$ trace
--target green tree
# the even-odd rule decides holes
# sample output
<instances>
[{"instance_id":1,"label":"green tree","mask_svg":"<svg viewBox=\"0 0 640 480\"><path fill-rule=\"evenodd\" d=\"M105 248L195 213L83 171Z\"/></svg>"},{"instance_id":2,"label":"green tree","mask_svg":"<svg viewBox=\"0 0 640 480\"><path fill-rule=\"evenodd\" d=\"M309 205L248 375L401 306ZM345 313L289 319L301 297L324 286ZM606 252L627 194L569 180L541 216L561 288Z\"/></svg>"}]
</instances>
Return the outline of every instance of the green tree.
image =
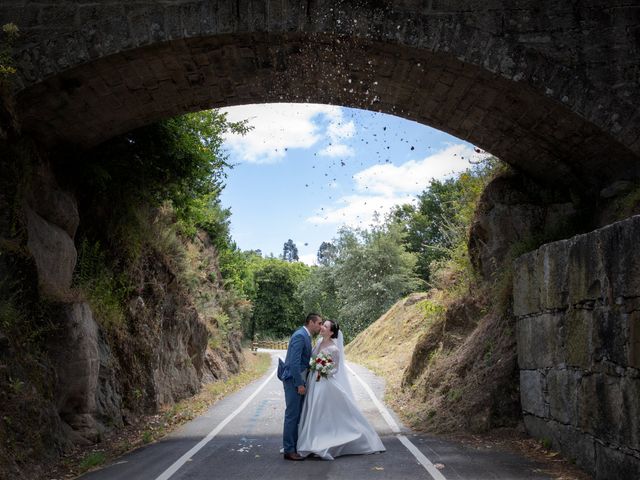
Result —
<instances>
[{"instance_id":1,"label":"green tree","mask_svg":"<svg viewBox=\"0 0 640 480\"><path fill-rule=\"evenodd\" d=\"M337 249L332 243L323 241L320 246L317 253L317 261L319 265L328 266L332 265L335 263L337 256Z\"/></svg>"},{"instance_id":2,"label":"green tree","mask_svg":"<svg viewBox=\"0 0 640 480\"><path fill-rule=\"evenodd\" d=\"M61 172L60 178L66 179L77 193L82 219L77 237L91 245L100 245L105 265L126 286L126 279L135 277L153 252L172 262L180 271L188 272L189 259L182 242L185 236L192 237L204 230L208 235L199 239L206 244L211 243L217 254L226 292L221 291L216 303L228 316L234 326L247 323L250 313L247 290L250 283L242 255L238 253L229 231L230 211L221 206L220 197L229 164L222 148L223 134L227 132L243 133L248 129L243 122L231 123L222 112L213 110L189 114L161 121L135 130L110 140L90 151L65 157L55 164ZM216 284L221 279L214 265L202 265L200 270L208 270L209 279ZM165 235L157 235L159 218L163 218ZM90 288L99 279L85 279L86 288ZM191 279L196 278L189 273L184 273Z\"/></svg>"},{"instance_id":3,"label":"green tree","mask_svg":"<svg viewBox=\"0 0 640 480\"><path fill-rule=\"evenodd\" d=\"M432 180L427 188L417 198L417 206L406 204L397 206L392 212L388 220L399 224L405 234L405 243L407 250L417 254L416 273L427 282L431 279L433 265L450 257L453 251L466 241L467 230L472 221L476 203L483 189L501 165L495 157L490 157L455 177L444 180Z\"/></svg>"},{"instance_id":4,"label":"green tree","mask_svg":"<svg viewBox=\"0 0 640 480\"><path fill-rule=\"evenodd\" d=\"M304 314L303 304L296 294L298 286L309 273L309 267L299 262L288 262L274 258L267 258L258 263L254 274L255 288L255 294L252 299L254 304L250 334L252 339L256 333L263 337L282 338L291 334L294 329L301 324Z\"/></svg>"},{"instance_id":5,"label":"green tree","mask_svg":"<svg viewBox=\"0 0 640 480\"><path fill-rule=\"evenodd\" d=\"M339 319L341 305L337 290L335 279L335 269L333 266L323 265L318 267L311 267L310 273L298 286L297 296L301 299L305 312L315 312L329 319Z\"/></svg>"},{"instance_id":6,"label":"green tree","mask_svg":"<svg viewBox=\"0 0 640 480\"><path fill-rule=\"evenodd\" d=\"M422 287L423 283L414 273L416 258L415 254L406 251L404 245L404 234L398 224L391 222L379 227L375 227L371 231L363 230L342 229L337 240L338 256L335 268L335 282L340 305L340 318L345 328L345 336L352 337L367 327L403 296Z\"/></svg>"},{"instance_id":7,"label":"green tree","mask_svg":"<svg viewBox=\"0 0 640 480\"><path fill-rule=\"evenodd\" d=\"M217 238L227 237L229 212L220 207L219 198L228 167L227 157L222 148L223 136L225 132L245 133L247 129L245 122L228 122L225 114L215 110L186 114L137 129L108 141L92 150L59 162L58 168L63 171L59 178L67 178L78 187L78 196L96 221L96 229L117 232L119 226L131 224L143 207L158 208L169 200L184 233L194 235L197 227L207 229ZM112 234L105 242L115 238Z\"/></svg>"},{"instance_id":8,"label":"green tree","mask_svg":"<svg viewBox=\"0 0 640 480\"><path fill-rule=\"evenodd\" d=\"M295 244L292 239L288 239L283 246L283 250L282 259L288 262L298 261L299 259L297 246Z\"/></svg>"}]
</instances>

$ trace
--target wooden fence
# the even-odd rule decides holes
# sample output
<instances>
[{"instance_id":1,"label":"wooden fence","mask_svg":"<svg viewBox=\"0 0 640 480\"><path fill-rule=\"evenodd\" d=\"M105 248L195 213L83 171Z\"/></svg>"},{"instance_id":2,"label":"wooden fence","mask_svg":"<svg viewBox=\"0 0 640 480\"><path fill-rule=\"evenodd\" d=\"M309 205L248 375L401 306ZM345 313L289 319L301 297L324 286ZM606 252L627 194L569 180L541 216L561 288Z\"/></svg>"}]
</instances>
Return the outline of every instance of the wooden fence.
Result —
<instances>
[{"instance_id":1,"label":"wooden fence","mask_svg":"<svg viewBox=\"0 0 640 480\"><path fill-rule=\"evenodd\" d=\"M288 347L288 342L284 341L271 341L264 340L260 341L255 341L252 343L251 350L256 352L258 348L271 349L286 350Z\"/></svg>"}]
</instances>

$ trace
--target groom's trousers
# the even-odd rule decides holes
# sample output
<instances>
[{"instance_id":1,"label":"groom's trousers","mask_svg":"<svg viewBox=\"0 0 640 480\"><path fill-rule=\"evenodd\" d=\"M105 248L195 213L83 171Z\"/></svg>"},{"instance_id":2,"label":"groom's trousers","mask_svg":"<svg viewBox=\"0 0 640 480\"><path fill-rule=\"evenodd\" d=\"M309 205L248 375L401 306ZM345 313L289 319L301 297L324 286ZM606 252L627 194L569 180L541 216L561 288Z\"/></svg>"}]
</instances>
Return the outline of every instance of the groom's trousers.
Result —
<instances>
[{"instance_id":1,"label":"groom's trousers","mask_svg":"<svg viewBox=\"0 0 640 480\"><path fill-rule=\"evenodd\" d=\"M283 435L283 443L284 453L291 453L296 452L296 448L298 437L298 427L300 419L302 407L305 397L306 396L297 394L297 388L294 384L293 379L287 379L283 381L286 409L285 408Z\"/></svg>"}]
</instances>

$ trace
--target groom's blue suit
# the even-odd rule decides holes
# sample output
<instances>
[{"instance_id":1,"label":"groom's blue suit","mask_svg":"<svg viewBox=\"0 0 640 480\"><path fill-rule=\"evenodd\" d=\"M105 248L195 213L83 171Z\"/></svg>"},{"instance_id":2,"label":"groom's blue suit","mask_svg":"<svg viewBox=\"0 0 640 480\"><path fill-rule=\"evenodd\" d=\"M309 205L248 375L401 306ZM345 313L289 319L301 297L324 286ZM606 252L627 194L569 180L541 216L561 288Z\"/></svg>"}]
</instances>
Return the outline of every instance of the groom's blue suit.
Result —
<instances>
[{"instance_id":1,"label":"groom's blue suit","mask_svg":"<svg viewBox=\"0 0 640 480\"><path fill-rule=\"evenodd\" d=\"M284 388L286 406L283 433L283 441L284 453L291 453L296 452L296 447L298 435L298 426L304 399L304 395L298 394L297 389L299 385L305 385L305 375L308 368L312 349L310 335L304 327L302 327L295 331L290 339L286 356L280 378L283 382Z\"/></svg>"}]
</instances>

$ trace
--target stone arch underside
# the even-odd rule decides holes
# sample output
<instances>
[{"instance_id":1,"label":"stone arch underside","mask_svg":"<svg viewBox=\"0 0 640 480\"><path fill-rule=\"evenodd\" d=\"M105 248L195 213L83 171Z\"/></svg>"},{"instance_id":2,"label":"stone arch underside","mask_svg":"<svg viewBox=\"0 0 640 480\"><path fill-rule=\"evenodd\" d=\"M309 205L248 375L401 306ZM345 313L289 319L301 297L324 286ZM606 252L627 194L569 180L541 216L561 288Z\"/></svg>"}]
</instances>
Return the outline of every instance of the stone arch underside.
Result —
<instances>
[{"instance_id":1,"label":"stone arch underside","mask_svg":"<svg viewBox=\"0 0 640 480\"><path fill-rule=\"evenodd\" d=\"M390 113L433 126L476 144L536 178L572 188L575 192L592 192L616 180L640 178L640 115L633 99L640 89L632 66L638 58L637 37L623 34L638 17L636 9L615 9L605 2L593 1L586 7L548 6L542 11L537 3L525 1L516 9L491 4L481 7L470 1L440 2L276 1L111 2L107 5L79 2L35 10L30 2L7 0L0 13L25 24L26 38L18 50L17 107L25 130L32 131L49 144L68 143L89 147L112 136L165 117L206 108L265 102L307 102L336 104ZM623 50L614 48L615 39L622 40Z\"/></svg>"}]
</instances>

